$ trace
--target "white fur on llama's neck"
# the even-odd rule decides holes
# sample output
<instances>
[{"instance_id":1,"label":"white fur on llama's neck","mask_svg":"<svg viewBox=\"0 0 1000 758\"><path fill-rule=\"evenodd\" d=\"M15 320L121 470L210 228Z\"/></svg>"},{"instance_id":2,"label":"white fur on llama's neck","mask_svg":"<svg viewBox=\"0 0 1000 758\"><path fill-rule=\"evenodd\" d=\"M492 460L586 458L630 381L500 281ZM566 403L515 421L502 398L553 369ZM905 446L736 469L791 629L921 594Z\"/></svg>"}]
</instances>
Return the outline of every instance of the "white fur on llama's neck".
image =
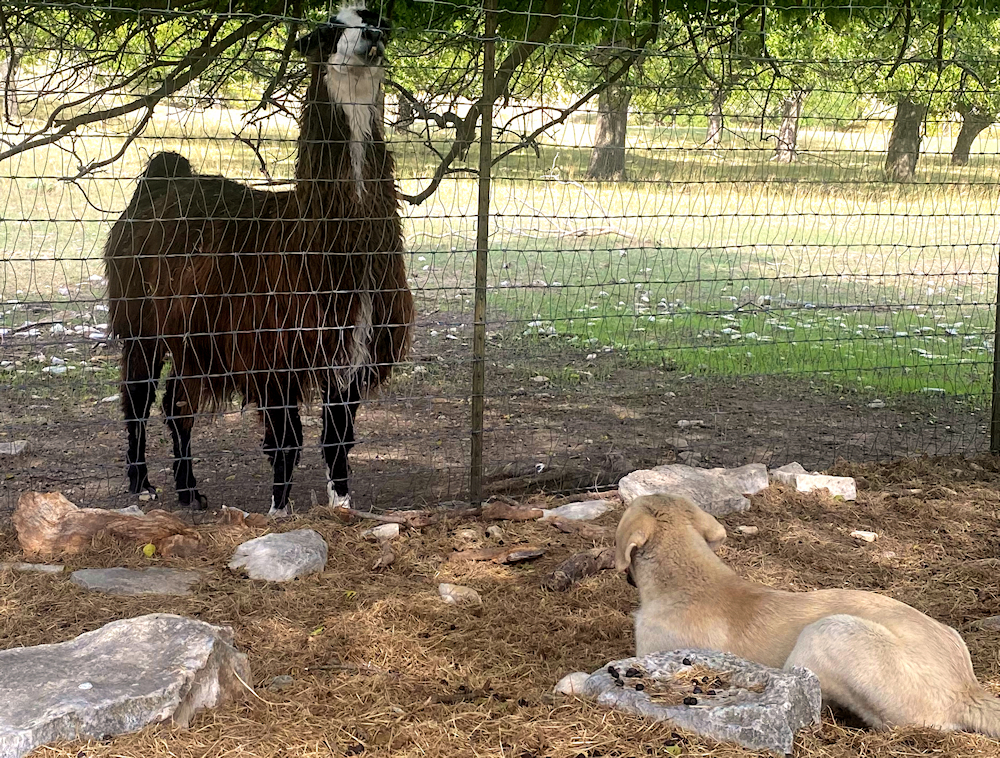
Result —
<instances>
[{"instance_id":1,"label":"white fur on llama's neck","mask_svg":"<svg viewBox=\"0 0 1000 758\"><path fill-rule=\"evenodd\" d=\"M372 137L374 120L378 114L379 96L385 76L381 66L371 66L356 53L360 49L367 49L368 44L361 35L366 25L358 13L364 5L345 6L337 15L338 22L346 27L340 37L337 48L328 60L326 80L331 99L340 105L346 114L351 134L349 148L359 201L364 191L363 174L366 144Z\"/></svg>"}]
</instances>

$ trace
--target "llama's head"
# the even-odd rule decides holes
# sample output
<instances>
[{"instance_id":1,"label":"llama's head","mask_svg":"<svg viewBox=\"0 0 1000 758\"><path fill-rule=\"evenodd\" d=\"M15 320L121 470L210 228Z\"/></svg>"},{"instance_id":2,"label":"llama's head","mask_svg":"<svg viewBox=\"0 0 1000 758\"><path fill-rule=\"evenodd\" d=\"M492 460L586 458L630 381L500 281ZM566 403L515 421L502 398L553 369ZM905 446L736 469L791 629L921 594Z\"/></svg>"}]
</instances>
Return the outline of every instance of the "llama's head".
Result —
<instances>
[{"instance_id":1,"label":"llama's head","mask_svg":"<svg viewBox=\"0 0 1000 758\"><path fill-rule=\"evenodd\" d=\"M296 42L297 50L320 68L319 74L324 80L331 102L343 110L350 129L351 142L350 149L354 173L360 195L365 190L362 184L365 143L372 139L374 120L381 117L381 93L384 77L383 69L385 45L389 32L389 22L377 12L369 10L361 2L344 5L330 20Z\"/></svg>"}]
</instances>

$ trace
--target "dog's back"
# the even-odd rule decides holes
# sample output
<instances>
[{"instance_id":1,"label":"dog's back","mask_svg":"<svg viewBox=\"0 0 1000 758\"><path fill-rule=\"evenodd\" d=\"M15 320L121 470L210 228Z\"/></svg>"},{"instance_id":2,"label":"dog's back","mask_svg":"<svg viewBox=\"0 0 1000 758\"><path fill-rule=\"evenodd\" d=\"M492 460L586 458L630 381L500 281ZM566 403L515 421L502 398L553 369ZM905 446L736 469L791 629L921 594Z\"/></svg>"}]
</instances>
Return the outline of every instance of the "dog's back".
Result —
<instances>
[{"instance_id":1,"label":"dog's back","mask_svg":"<svg viewBox=\"0 0 1000 758\"><path fill-rule=\"evenodd\" d=\"M791 593L747 581L734 574L714 553L726 534L718 522L688 501L666 495L636 499L623 516L615 539L618 569L629 571L641 594L641 608L636 614L636 654L689 647L722 650L775 668L801 664L818 675L826 699L853 711L871 725L914 724L950 729L969 729L1000 737L1000 706L977 682L968 651L958 632L897 600L871 592L839 589Z\"/></svg>"}]
</instances>

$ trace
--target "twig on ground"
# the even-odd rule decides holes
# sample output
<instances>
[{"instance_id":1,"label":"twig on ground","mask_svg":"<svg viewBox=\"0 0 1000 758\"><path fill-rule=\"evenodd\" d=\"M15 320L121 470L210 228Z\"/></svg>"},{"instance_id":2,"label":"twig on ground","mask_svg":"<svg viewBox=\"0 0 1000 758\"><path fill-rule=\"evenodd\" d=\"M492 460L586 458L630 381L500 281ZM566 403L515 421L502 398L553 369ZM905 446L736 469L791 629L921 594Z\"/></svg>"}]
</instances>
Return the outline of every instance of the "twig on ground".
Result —
<instances>
[{"instance_id":1,"label":"twig on ground","mask_svg":"<svg viewBox=\"0 0 1000 758\"><path fill-rule=\"evenodd\" d=\"M572 585L586 577L594 575L603 570L614 568L615 562L614 547L609 547L596 548L575 554L561 564L542 579L541 586L545 589L555 591L563 591L569 589Z\"/></svg>"}]
</instances>

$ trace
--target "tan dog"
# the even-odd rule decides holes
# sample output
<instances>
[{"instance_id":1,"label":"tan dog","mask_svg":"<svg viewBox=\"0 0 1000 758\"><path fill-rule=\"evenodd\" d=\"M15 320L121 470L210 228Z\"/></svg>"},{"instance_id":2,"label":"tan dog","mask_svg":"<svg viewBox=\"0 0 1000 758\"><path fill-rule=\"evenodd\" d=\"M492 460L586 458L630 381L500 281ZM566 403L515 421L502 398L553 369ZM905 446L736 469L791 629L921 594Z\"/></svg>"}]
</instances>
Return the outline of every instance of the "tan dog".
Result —
<instances>
[{"instance_id":1,"label":"tan dog","mask_svg":"<svg viewBox=\"0 0 1000 758\"><path fill-rule=\"evenodd\" d=\"M636 498L623 516L616 532L616 565L639 589L641 606L635 617L637 655L683 648L700 648L728 652L771 667L803 666L817 674L825 701L847 709L877 729L897 725L920 725L949 730L969 730L1000 737L1000 702L981 687L975 676L967 647L957 632L901 602L872 592L844 590L785 592L741 579L714 554L727 535L721 523L686 499L665 494Z\"/></svg>"}]
</instances>

